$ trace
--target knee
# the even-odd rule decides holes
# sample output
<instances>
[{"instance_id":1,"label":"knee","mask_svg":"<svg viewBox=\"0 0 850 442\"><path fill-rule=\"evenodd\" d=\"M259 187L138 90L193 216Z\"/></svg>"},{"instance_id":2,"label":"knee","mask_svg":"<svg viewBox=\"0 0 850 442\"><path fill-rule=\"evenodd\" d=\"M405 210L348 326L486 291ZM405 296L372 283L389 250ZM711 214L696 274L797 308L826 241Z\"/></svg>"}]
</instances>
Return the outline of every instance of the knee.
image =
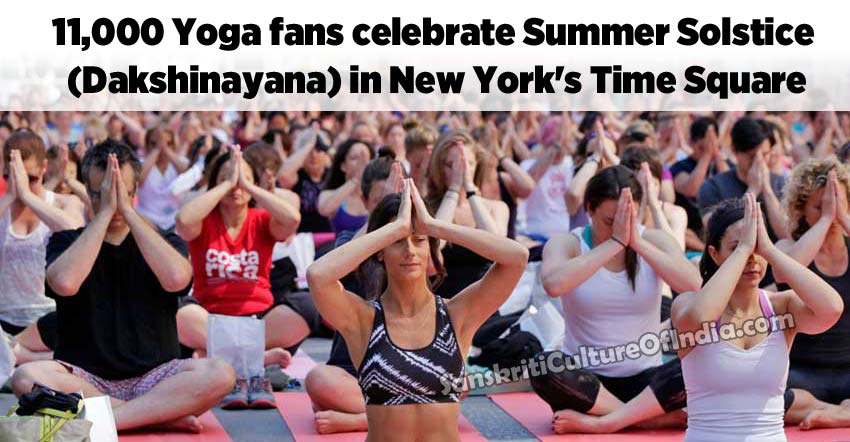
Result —
<instances>
[{"instance_id":1,"label":"knee","mask_svg":"<svg viewBox=\"0 0 850 442\"><path fill-rule=\"evenodd\" d=\"M12 388L16 396L20 396L31 391L35 383L44 383L40 381L44 376L39 375L43 371L42 364L38 362L32 362L19 366L15 371L11 379Z\"/></svg>"},{"instance_id":2,"label":"knee","mask_svg":"<svg viewBox=\"0 0 850 442\"><path fill-rule=\"evenodd\" d=\"M223 396L231 392L236 382L236 373L232 366L224 360L216 358L199 359L200 366L197 371L199 372L199 379L202 383L203 389L209 392L213 396Z\"/></svg>"},{"instance_id":3,"label":"knee","mask_svg":"<svg viewBox=\"0 0 850 442\"><path fill-rule=\"evenodd\" d=\"M326 399L335 394L335 376L331 373L332 369L329 365L318 365L308 372L304 385L309 397L315 402L322 403L326 402Z\"/></svg>"},{"instance_id":4,"label":"knee","mask_svg":"<svg viewBox=\"0 0 850 442\"><path fill-rule=\"evenodd\" d=\"M591 409L594 405L600 389L600 382L594 374L586 370L580 369L571 370L564 368L558 371L550 371L544 375L531 377L530 382L536 394L549 404L553 411L568 409L584 413Z\"/></svg>"}]
</instances>

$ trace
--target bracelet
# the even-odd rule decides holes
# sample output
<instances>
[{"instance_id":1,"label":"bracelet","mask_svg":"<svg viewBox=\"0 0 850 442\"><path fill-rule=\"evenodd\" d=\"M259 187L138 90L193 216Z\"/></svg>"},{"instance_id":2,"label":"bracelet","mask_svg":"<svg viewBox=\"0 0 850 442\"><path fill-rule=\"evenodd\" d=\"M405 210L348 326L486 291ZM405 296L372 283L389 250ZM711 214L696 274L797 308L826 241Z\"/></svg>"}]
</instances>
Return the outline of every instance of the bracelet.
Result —
<instances>
[{"instance_id":1,"label":"bracelet","mask_svg":"<svg viewBox=\"0 0 850 442\"><path fill-rule=\"evenodd\" d=\"M472 191L467 191L466 194L467 199L471 198L473 196L478 196L478 192L475 190L470 190Z\"/></svg>"},{"instance_id":2,"label":"bracelet","mask_svg":"<svg viewBox=\"0 0 850 442\"><path fill-rule=\"evenodd\" d=\"M612 239L619 244L625 248L628 248L628 246L621 240L614 235L612 235L611 238Z\"/></svg>"}]
</instances>

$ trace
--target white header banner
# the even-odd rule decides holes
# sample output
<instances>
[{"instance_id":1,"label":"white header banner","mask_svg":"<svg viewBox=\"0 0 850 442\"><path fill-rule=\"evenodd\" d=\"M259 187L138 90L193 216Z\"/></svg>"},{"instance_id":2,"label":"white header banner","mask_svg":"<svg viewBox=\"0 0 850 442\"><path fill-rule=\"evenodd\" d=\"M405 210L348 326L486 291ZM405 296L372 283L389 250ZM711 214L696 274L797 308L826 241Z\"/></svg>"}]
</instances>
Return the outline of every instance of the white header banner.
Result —
<instances>
[{"instance_id":1,"label":"white header banner","mask_svg":"<svg viewBox=\"0 0 850 442\"><path fill-rule=\"evenodd\" d=\"M0 20L0 108L14 110L315 110L807 110L850 109L850 52L847 48L846 16L832 3L809 4L788 0L716 0L709 2L607 0L603 2L523 1L466 2L441 0L419 3L392 1L245 2L149 0L142 2L49 0L7 7Z\"/></svg>"}]
</instances>

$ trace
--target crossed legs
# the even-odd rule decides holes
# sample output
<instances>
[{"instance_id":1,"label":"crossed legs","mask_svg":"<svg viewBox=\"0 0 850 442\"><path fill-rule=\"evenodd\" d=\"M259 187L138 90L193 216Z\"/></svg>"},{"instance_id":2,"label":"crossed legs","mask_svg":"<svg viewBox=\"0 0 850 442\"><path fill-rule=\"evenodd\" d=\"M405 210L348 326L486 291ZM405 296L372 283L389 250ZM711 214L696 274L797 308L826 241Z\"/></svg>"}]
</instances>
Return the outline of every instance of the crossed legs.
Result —
<instances>
[{"instance_id":1,"label":"crossed legs","mask_svg":"<svg viewBox=\"0 0 850 442\"><path fill-rule=\"evenodd\" d=\"M212 408L232 389L235 382L235 374L230 365L223 361L215 359L194 359L185 361L175 374L159 382L145 394L128 401L110 397L116 426L119 431L142 427L157 426L180 431L200 432L202 428L197 416ZM104 394L95 387L81 378L70 373L66 367L55 361L37 361L19 367L13 376L12 383L15 394L19 396L32 390L33 384L37 383L58 391L69 392L83 391L85 396L100 396Z\"/></svg>"}]
</instances>

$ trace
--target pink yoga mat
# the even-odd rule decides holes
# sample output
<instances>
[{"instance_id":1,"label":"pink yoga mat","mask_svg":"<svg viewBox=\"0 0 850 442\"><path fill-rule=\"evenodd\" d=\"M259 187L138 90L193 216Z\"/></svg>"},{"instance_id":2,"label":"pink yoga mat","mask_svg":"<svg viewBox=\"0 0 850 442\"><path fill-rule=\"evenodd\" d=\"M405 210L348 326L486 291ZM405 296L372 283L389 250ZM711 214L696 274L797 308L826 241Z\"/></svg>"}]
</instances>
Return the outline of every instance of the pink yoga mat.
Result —
<instances>
[{"instance_id":1,"label":"pink yoga mat","mask_svg":"<svg viewBox=\"0 0 850 442\"><path fill-rule=\"evenodd\" d=\"M286 368L284 370L288 375L297 379L305 379L308 372L318 364L305 352L303 350L299 349L293 357L290 365Z\"/></svg>"},{"instance_id":2,"label":"pink yoga mat","mask_svg":"<svg viewBox=\"0 0 850 442\"><path fill-rule=\"evenodd\" d=\"M316 432L314 416L310 399L306 393L275 393L277 407L293 435L296 442L364 442L367 432L344 433L325 435L321 435ZM476 430L474 426L461 415L458 423L462 442L486 442L487 440Z\"/></svg>"},{"instance_id":3,"label":"pink yoga mat","mask_svg":"<svg viewBox=\"0 0 850 442\"><path fill-rule=\"evenodd\" d=\"M204 429L200 434L194 434L174 432L144 431L136 431L119 434L119 441L122 442L221 442L231 442L231 438L210 410L199 417Z\"/></svg>"},{"instance_id":4,"label":"pink yoga mat","mask_svg":"<svg viewBox=\"0 0 850 442\"><path fill-rule=\"evenodd\" d=\"M684 440L684 431L678 430L660 430L656 431L640 430L631 430L605 435L555 435L551 428L552 411L550 407L534 393L523 392L521 393L508 393L489 396L495 403L543 442L569 441L570 442L680 442ZM795 427L786 427L786 434L789 442L829 442L850 441L850 429L833 429L802 431Z\"/></svg>"}]
</instances>

